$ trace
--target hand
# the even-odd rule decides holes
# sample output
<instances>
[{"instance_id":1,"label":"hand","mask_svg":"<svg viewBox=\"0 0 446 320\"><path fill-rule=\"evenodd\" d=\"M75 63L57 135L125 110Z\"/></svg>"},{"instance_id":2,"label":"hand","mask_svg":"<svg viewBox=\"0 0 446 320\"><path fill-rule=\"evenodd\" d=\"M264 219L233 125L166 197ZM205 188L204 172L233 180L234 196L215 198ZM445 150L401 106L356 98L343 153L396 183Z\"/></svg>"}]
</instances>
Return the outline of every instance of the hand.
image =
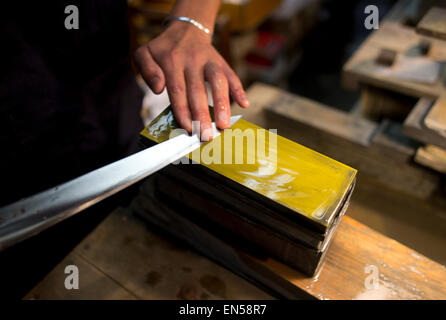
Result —
<instances>
[{"instance_id":1,"label":"hand","mask_svg":"<svg viewBox=\"0 0 446 320\"><path fill-rule=\"evenodd\" d=\"M159 95L166 86L175 117L180 126L191 133L192 129L192 121L200 121L201 140L206 141L211 140L213 133L209 111L205 81L211 85L214 105L214 116L217 127L221 129L229 128L231 115L229 97L229 91L236 102L242 107L248 107L249 103L245 92L238 77L211 44L211 40L209 36L194 26L180 21L173 21L161 35L135 51L135 60L143 78L153 91Z\"/></svg>"}]
</instances>

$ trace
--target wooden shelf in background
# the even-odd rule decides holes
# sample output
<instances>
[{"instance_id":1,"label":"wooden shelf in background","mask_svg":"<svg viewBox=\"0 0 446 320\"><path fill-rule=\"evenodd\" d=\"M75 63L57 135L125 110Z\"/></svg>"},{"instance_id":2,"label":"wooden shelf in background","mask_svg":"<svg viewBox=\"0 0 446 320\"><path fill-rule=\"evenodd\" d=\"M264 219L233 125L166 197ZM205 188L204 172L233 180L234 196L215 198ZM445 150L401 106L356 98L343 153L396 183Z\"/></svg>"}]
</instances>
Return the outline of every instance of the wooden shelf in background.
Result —
<instances>
[{"instance_id":1,"label":"wooden shelf in background","mask_svg":"<svg viewBox=\"0 0 446 320\"><path fill-rule=\"evenodd\" d=\"M428 36L437 38L442 40L446 40L446 9L437 7L432 7L427 13L421 20L418 24L416 29L418 33Z\"/></svg>"},{"instance_id":2,"label":"wooden shelf in background","mask_svg":"<svg viewBox=\"0 0 446 320\"><path fill-rule=\"evenodd\" d=\"M430 129L437 132L441 136L442 136L446 139L446 92L437 99L432 107L426 116L424 120L424 124Z\"/></svg>"},{"instance_id":3,"label":"wooden shelf in background","mask_svg":"<svg viewBox=\"0 0 446 320\"><path fill-rule=\"evenodd\" d=\"M410 51L415 51L422 38L413 28L406 27L398 23L386 21L381 24L380 29L373 32L347 62L343 68L343 85L349 89L356 90L360 84L365 84L397 92L414 97L424 97L437 98L445 89L446 74L443 69L440 73L439 79L433 84L404 80L383 75L381 71L382 67L375 62L382 49L390 49L395 51L401 55L406 54ZM431 39L431 47L426 57L433 60L440 61L446 61L446 42L439 40Z\"/></svg>"},{"instance_id":4,"label":"wooden shelf in background","mask_svg":"<svg viewBox=\"0 0 446 320\"><path fill-rule=\"evenodd\" d=\"M446 150L432 145L427 145L427 146L419 148L416 153L415 158L416 162L440 172L446 174Z\"/></svg>"},{"instance_id":5,"label":"wooden shelf in background","mask_svg":"<svg viewBox=\"0 0 446 320\"><path fill-rule=\"evenodd\" d=\"M446 137L442 136L439 132L428 127L425 123L426 116L430 113L435 102L434 100L427 98L421 98L407 117L404 122L403 127L403 133L412 138L419 141L423 142L427 144L431 144L436 145L442 148L446 148Z\"/></svg>"}]
</instances>

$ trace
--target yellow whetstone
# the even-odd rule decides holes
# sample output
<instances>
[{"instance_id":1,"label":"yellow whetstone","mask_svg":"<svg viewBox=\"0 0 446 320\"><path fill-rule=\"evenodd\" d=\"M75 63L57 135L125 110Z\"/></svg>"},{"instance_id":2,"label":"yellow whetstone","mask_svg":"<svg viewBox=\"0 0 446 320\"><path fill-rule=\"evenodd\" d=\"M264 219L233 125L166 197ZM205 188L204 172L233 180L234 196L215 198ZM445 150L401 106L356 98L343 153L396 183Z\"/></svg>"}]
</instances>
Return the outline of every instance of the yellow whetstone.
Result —
<instances>
[{"instance_id":1,"label":"yellow whetstone","mask_svg":"<svg viewBox=\"0 0 446 320\"><path fill-rule=\"evenodd\" d=\"M221 135L200 147L198 154L210 154L214 156L219 153L216 158L222 160L209 163L199 162L204 166L219 174L236 182L326 227L331 223L334 218L333 212L339 207L355 178L357 171L350 167L294 142L282 137L240 118L229 130L224 130ZM168 107L142 131L141 135L157 143L164 141L168 138L171 131L179 127ZM251 140L257 146L265 142L266 152L259 152L258 148L249 148L249 143L238 143L226 144L226 139L235 141L239 139ZM232 159L237 155L243 154L243 164L227 164L223 160L229 155ZM254 163L247 164L248 159L254 159ZM188 157L194 159L194 151ZM251 136L246 132L255 132Z\"/></svg>"}]
</instances>

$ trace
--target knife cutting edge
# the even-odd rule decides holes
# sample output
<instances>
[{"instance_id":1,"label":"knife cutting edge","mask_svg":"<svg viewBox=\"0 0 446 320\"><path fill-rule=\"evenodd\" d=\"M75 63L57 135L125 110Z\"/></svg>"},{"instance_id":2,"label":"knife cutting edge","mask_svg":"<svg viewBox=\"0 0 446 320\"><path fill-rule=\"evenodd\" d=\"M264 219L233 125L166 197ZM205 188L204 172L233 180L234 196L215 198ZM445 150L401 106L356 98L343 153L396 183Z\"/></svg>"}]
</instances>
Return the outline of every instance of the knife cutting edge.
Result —
<instances>
[{"instance_id":1,"label":"knife cutting edge","mask_svg":"<svg viewBox=\"0 0 446 320\"><path fill-rule=\"evenodd\" d=\"M0 208L0 250L34 235L59 222L81 211L106 198L135 183L195 150L202 144L198 135L182 134L164 142L90 172L60 185ZM231 126L241 118L241 115L231 117ZM212 123L215 138L220 134L214 123Z\"/></svg>"}]
</instances>

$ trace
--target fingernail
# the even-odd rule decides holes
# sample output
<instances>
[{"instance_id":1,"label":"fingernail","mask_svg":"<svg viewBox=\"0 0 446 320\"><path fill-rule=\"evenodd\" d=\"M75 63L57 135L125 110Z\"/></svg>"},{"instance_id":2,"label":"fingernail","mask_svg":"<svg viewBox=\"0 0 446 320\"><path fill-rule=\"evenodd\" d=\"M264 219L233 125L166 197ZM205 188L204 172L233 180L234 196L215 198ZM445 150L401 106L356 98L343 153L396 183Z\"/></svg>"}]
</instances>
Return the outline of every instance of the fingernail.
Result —
<instances>
[{"instance_id":1,"label":"fingernail","mask_svg":"<svg viewBox=\"0 0 446 320\"><path fill-rule=\"evenodd\" d=\"M187 119L184 119L182 125L181 125L183 129L187 131L189 135L192 133L193 133L193 129L191 120L189 118L185 118Z\"/></svg>"},{"instance_id":2,"label":"fingernail","mask_svg":"<svg viewBox=\"0 0 446 320\"><path fill-rule=\"evenodd\" d=\"M242 94L241 99L243 103L245 106L249 106L249 104L250 104L246 94Z\"/></svg>"},{"instance_id":3,"label":"fingernail","mask_svg":"<svg viewBox=\"0 0 446 320\"><path fill-rule=\"evenodd\" d=\"M213 137L212 136L213 130L209 128L207 129L205 129L202 131L201 138L202 141L208 141L212 140Z\"/></svg>"},{"instance_id":4,"label":"fingernail","mask_svg":"<svg viewBox=\"0 0 446 320\"><path fill-rule=\"evenodd\" d=\"M150 80L150 86L152 90L156 90L158 85L160 81L160 78L156 76L151 79Z\"/></svg>"}]
</instances>

